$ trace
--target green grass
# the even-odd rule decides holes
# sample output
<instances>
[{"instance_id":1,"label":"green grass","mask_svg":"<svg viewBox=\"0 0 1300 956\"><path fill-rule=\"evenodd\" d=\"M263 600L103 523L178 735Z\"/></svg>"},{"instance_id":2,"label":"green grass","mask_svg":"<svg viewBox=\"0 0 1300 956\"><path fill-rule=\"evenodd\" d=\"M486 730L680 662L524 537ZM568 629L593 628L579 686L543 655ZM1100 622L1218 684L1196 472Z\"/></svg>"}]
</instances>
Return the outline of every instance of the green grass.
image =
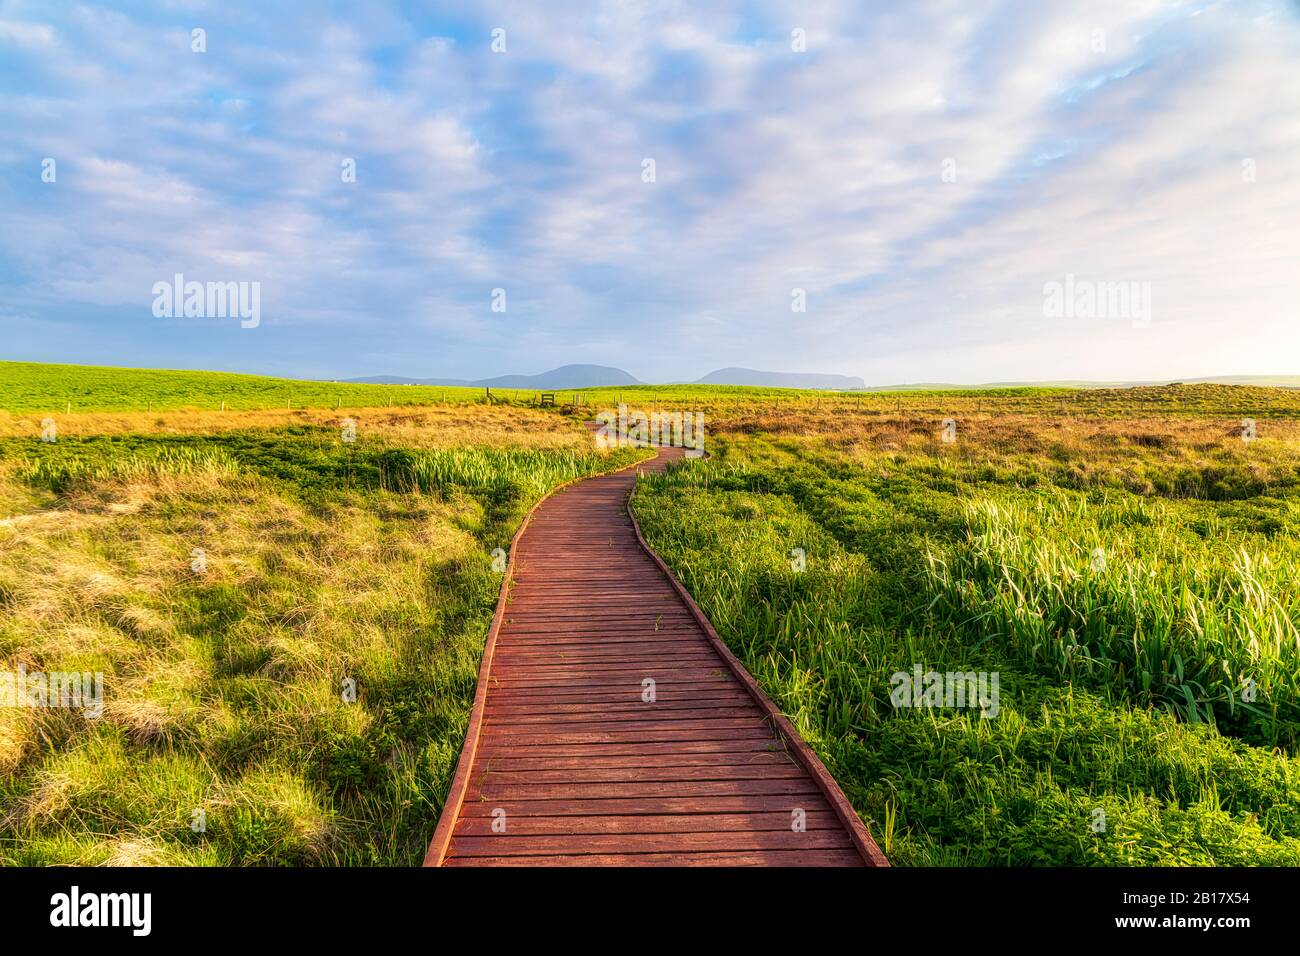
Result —
<instances>
[{"instance_id":1,"label":"green grass","mask_svg":"<svg viewBox=\"0 0 1300 956\"><path fill-rule=\"evenodd\" d=\"M649 540L681 577L734 651L817 750L893 860L905 865L1300 864L1300 766L1297 761L1300 606L1292 583L1300 577L1300 485L1293 446L1262 448L1224 437L1219 450L1207 447L1205 427L1183 438L1174 426L1162 448L1142 438L1107 453L1074 449L1064 460L1092 466L1086 478L1060 463L1053 422L1021 423L1016 444L969 424L957 449L887 426L876 432L811 420L778 436L734 428L712 438L712 459L641 481L633 505ZM999 673L1001 710L991 719L965 708L894 708L890 677L918 665L924 670ZM1188 470L1254 468L1271 476L1266 493L1199 498L1215 481L1164 482L1162 490L1132 476L1135 459L1158 474L1166 458ZM1254 703L1242 700L1245 677L1258 686ZM807 554L802 573L791 562L795 547ZM1092 829L1098 809L1106 814L1105 832ZM1096 547L1104 548L1104 570L1092 566Z\"/></svg>"},{"instance_id":2,"label":"green grass","mask_svg":"<svg viewBox=\"0 0 1300 956\"><path fill-rule=\"evenodd\" d=\"M298 380L219 372L143 369L13 362L0 362L0 409L14 413L36 413L161 410L188 408L215 410L223 406L232 410L347 407L357 408L483 401L484 390L452 387L376 385Z\"/></svg>"},{"instance_id":3,"label":"green grass","mask_svg":"<svg viewBox=\"0 0 1300 956\"><path fill-rule=\"evenodd\" d=\"M1295 750L1300 733L1300 598L1292 584L1300 575L1300 501L1291 498L1286 532L1265 535L1235 532L1206 504L1144 500L1126 495L1082 496L1075 492L1042 492L1032 495L988 495L963 507L964 537L949 547L935 546L922 579L933 619L974 641L989 642L1033 666L1085 684L1120 690L1137 703L1158 705L1191 722L1204 721L1258 744ZM1256 701L1242 699L1247 681L1255 683Z\"/></svg>"}]
</instances>

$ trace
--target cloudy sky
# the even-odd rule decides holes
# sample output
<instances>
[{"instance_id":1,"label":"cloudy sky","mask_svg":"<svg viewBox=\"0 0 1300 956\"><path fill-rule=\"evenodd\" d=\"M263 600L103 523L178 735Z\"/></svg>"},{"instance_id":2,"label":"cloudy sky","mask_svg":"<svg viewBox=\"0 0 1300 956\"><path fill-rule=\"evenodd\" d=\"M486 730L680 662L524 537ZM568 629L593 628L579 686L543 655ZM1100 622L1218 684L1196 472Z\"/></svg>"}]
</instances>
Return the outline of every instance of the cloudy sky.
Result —
<instances>
[{"instance_id":1,"label":"cloudy sky","mask_svg":"<svg viewBox=\"0 0 1300 956\"><path fill-rule=\"evenodd\" d=\"M689 380L719 366L858 374L869 382L1151 378L1300 372L1300 4L1283 0L997 0L789 3L625 2L353 3L0 0L0 358L245 371L326 378L376 374L476 377L584 362L616 365L647 381ZM179 273L192 282L260 282L261 324L243 329L237 318L155 316L153 285ZM1110 282L1139 294L1116 316L1081 301L1062 315L1045 293L1071 275L1077 291ZM493 311L493 289L504 289L505 311Z\"/></svg>"}]
</instances>

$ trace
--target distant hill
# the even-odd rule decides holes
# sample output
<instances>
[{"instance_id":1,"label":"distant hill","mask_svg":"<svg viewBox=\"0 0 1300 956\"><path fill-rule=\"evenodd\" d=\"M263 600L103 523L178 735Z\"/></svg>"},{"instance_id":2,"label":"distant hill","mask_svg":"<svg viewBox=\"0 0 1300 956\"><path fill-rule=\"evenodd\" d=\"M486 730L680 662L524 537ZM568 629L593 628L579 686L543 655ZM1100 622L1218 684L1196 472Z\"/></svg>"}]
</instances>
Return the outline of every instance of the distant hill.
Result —
<instances>
[{"instance_id":1,"label":"distant hill","mask_svg":"<svg viewBox=\"0 0 1300 956\"><path fill-rule=\"evenodd\" d=\"M1185 384L1203 384L1246 385L1260 387L1300 388L1300 375L1241 375L1239 376L1223 376L1204 378L1190 378L1180 380Z\"/></svg>"},{"instance_id":2,"label":"distant hill","mask_svg":"<svg viewBox=\"0 0 1300 956\"><path fill-rule=\"evenodd\" d=\"M409 378L387 375L346 379L352 383L518 389L567 389L646 385L624 370L608 366L572 364L534 375L506 375L476 380L429 378ZM862 378L833 374L771 372L740 368L723 368L710 373L690 384L826 389L861 389L866 386Z\"/></svg>"},{"instance_id":3,"label":"distant hill","mask_svg":"<svg viewBox=\"0 0 1300 956\"><path fill-rule=\"evenodd\" d=\"M468 387L472 385L471 381L458 379L416 378L388 375L377 375L338 380L350 384L403 385L416 385L454 387Z\"/></svg>"},{"instance_id":4,"label":"distant hill","mask_svg":"<svg viewBox=\"0 0 1300 956\"><path fill-rule=\"evenodd\" d=\"M865 389L865 381L860 377L820 373L796 373L761 371L745 368L732 367L712 371L691 384L730 385L816 389Z\"/></svg>"},{"instance_id":5,"label":"distant hill","mask_svg":"<svg viewBox=\"0 0 1300 956\"><path fill-rule=\"evenodd\" d=\"M474 386L523 389L593 388L604 386L630 386L644 384L622 369L604 366L572 364L535 375L505 375L473 382Z\"/></svg>"},{"instance_id":6,"label":"distant hill","mask_svg":"<svg viewBox=\"0 0 1300 956\"><path fill-rule=\"evenodd\" d=\"M1024 388L1107 389L1174 384L1210 384L1300 388L1300 375L1256 375L1222 376L1173 380L1059 380L994 382L975 384L932 382L867 386L862 378L837 374L776 372L730 367L716 370L688 384L749 386L753 387L881 391L925 391ZM623 369L599 365L571 364L534 375L506 375L476 380L441 378L409 378L387 375L346 379L348 383L456 387L550 390L645 385Z\"/></svg>"},{"instance_id":7,"label":"distant hill","mask_svg":"<svg viewBox=\"0 0 1300 956\"><path fill-rule=\"evenodd\" d=\"M388 375L348 379L347 382L373 384L405 384L443 386L487 387L509 389L554 389L593 388L605 386L630 386L644 384L626 372L618 368L596 365L572 364L534 375L507 375L475 380L426 378L406 378Z\"/></svg>"}]
</instances>

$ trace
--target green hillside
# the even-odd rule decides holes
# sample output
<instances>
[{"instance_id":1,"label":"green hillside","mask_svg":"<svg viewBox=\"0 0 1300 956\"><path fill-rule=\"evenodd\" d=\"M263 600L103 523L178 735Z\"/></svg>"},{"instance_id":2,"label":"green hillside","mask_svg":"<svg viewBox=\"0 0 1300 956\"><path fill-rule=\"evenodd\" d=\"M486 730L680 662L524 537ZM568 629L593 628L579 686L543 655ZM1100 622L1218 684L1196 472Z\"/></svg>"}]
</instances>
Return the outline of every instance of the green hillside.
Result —
<instances>
[{"instance_id":1,"label":"green hillside","mask_svg":"<svg viewBox=\"0 0 1300 956\"><path fill-rule=\"evenodd\" d=\"M136 411L190 408L209 410L220 408L223 401L228 409L257 409L293 407L328 407L339 403L352 407L429 404L444 401L469 401L483 398L482 389L381 385L297 380L221 372L125 368L16 362L0 362L0 409L12 412L64 411L70 402L72 411Z\"/></svg>"}]
</instances>

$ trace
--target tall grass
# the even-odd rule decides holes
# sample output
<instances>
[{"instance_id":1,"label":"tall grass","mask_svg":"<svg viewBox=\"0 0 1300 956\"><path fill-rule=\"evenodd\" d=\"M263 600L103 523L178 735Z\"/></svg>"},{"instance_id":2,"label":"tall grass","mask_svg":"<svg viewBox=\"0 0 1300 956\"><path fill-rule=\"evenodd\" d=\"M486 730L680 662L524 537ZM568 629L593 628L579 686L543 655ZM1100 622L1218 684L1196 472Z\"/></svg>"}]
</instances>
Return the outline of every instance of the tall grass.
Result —
<instances>
[{"instance_id":1,"label":"tall grass","mask_svg":"<svg viewBox=\"0 0 1300 956\"><path fill-rule=\"evenodd\" d=\"M1031 663L1045 663L1064 677L1123 687L1140 703L1158 703L1190 721L1206 720L1260 743L1295 747L1300 730L1300 604L1300 543L1294 537L1265 540L1237 535L1203 537L1191 531L1167 503L1137 499L1095 501L1057 491L1022 500L999 498L966 502L963 512L969 531L962 542L929 552L923 582L935 620L977 641L998 643Z\"/></svg>"},{"instance_id":2,"label":"tall grass","mask_svg":"<svg viewBox=\"0 0 1300 956\"><path fill-rule=\"evenodd\" d=\"M62 455L55 457L21 457L17 462L15 473L19 478L57 493L64 493L79 483L94 481L117 481L155 479L164 476L180 477L201 472L213 473L220 476L232 476L240 472L239 463L223 450L165 446L154 448L150 454L135 453L106 458L99 456Z\"/></svg>"},{"instance_id":3,"label":"tall grass","mask_svg":"<svg viewBox=\"0 0 1300 956\"><path fill-rule=\"evenodd\" d=\"M607 465L607 460L594 453L558 450L489 448L471 448L425 451L398 449L385 452L379 460L382 487L403 492L436 492L459 488L492 495L518 495L536 497L555 485L594 473Z\"/></svg>"}]
</instances>

